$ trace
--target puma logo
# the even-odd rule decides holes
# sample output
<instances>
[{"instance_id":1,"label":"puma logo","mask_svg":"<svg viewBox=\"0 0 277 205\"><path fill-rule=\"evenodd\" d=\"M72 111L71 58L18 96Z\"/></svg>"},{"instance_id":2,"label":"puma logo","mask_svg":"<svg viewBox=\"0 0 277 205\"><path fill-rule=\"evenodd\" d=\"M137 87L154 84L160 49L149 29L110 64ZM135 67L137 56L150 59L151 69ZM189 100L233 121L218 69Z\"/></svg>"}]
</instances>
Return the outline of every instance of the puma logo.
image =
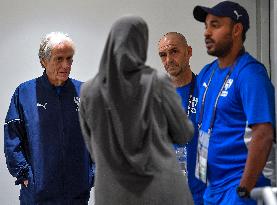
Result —
<instances>
[{"instance_id":1,"label":"puma logo","mask_svg":"<svg viewBox=\"0 0 277 205\"><path fill-rule=\"evenodd\" d=\"M235 15L237 16L237 20L239 20L239 18L243 15L238 14L238 13L235 9L234 11Z\"/></svg>"},{"instance_id":2,"label":"puma logo","mask_svg":"<svg viewBox=\"0 0 277 205\"><path fill-rule=\"evenodd\" d=\"M37 103L37 107L43 107L46 111L46 107L47 103L46 103L43 105L39 103Z\"/></svg>"}]
</instances>

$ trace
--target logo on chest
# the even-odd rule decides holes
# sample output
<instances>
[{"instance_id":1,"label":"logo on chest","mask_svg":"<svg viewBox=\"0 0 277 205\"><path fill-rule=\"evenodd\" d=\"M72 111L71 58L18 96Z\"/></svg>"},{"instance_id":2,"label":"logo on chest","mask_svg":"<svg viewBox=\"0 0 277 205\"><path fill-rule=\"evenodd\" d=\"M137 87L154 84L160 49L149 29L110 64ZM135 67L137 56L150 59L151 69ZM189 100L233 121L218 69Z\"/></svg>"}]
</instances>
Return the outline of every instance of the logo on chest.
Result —
<instances>
[{"instance_id":1,"label":"logo on chest","mask_svg":"<svg viewBox=\"0 0 277 205\"><path fill-rule=\"evenodd\" d=\"M198 102L198 98L197 97L193 97L188 103L188 109L190 112L195 114L196 113L196 109ZM188 113L189 115L189 112Z\"/></svg>"},{"instance_id":2,"label":"logo on chest","mask_svg":"<svg viewBox=\"0 0 277 205\"><path fill-rule=\"evenodd\" d=\"M76 111L79 111L80 99L80 97L74 97L74 102L76 105Z\"/></svg>"},{"instance_id":3,"label":"logo on chest","mask_svg":"<svg viewBox=\"0 0 277 205\"><path fill-rule=\"evenodd\" d=\"M228 91L231 86L233 82L233 79L228 79L226 83L227 84L225 84L220 96L225 97L228 95Z\"/></svg>"}]
</instances>

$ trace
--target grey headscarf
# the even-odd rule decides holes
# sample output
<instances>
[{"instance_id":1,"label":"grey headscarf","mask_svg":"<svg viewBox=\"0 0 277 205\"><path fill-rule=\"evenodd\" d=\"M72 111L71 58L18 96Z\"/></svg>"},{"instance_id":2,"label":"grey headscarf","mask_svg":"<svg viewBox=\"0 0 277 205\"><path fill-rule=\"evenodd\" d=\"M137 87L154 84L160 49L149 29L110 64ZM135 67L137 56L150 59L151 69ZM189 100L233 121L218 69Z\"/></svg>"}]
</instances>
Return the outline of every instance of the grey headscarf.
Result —
<instances>
[{"instance_id":1,"label":"grey headscarf","mask_svg":"<svg viewBox=\"0 0 277 205\"><path fill-rule=\"evenodd\" d=\"M105 102L105 106L110 110L110 117L111 123L114 129L114 143L120 151L129 164L137 174L146 175L150 174L145 168L148 161L149 153L149 145L148 141L150 140L152 126L151 117L151 105L153 97L152 85L154 76L156 76L154 71L145 65L147 53L148 39L148 30L146 22L140 17L129 16L121 18L115 22L111 29L103 54L100 64L99 73L99 77L102 84L100 88L102 94Z\"/></svg>"},{"instance_id":2,"label":"grey headscarf","mask_svg":"<svg viewBox=\"0 0 277 205\"><path fill-rule=\"evenodd\" d=\"M81 92L80 111L80 122L85 140L92 157L96 164L95 197L95 202L100 205L113 204L120 204L124 205L135 204L192 204L192 199L184 176L179 170L179 166L172 143L185 144L193 135L193 127L182 108L181 101L167 75L162 75L155 70L145 65L148 40L148 30L145 22L141 17L128 16L120 19L113 24L106 43L100 65L98 75L94 78L83 84Z\"/></svg>"}]
</instances>

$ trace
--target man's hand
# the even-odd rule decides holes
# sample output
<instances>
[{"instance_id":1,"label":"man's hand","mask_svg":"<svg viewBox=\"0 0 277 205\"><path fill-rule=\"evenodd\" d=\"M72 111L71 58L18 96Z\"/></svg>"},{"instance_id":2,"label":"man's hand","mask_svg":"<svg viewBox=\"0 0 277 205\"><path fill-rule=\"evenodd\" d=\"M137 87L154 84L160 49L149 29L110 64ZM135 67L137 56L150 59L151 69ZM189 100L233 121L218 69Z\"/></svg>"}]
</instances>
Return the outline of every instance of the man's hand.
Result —
<instances>
[{"instance_id":1,"label":"man's hand","mask_svg":"<svg viewBox=\"0 0 277 205\"><path fill-rule=\"evenodd\" d=\"M28 180L24 180L23 183L23 184L27 189L28 185Z\"/></svg>"}]
</instances>

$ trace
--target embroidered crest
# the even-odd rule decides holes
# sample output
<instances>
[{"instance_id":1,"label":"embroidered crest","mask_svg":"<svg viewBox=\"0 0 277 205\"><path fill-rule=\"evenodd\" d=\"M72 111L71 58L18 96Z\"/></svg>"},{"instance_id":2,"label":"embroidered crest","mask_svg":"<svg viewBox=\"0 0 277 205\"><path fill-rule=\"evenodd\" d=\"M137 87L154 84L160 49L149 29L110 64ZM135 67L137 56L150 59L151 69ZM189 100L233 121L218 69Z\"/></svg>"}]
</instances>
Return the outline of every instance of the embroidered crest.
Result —
<instances>
[{"instance_id":1,"label":"embroidered crest","mask_svg":"<svg viewBox=\"0 0 277 205\"><path fill-rule=\"evenodd\" d=\"M190 111L190 112L195 114L196 113L196 109L198 102L198 98L197 97L193 97L191 102L189 102L189 104L188 108Z\"/></svg>"},{"instance_id":2,"label":"embroidered crest","mask_svg":"<svg viewBox=\"0 0 277 205\"><path fill-rule=\"evenodd\" d=\"M74 102L76 105L76 111L79 111L80 97L74 97Z\"/></svg>"},{"instance_id":3,"label":"embroidered crest","mask_svg":"<svg viewBox=\"0 0 277 205\"><path fill-rule=\"evenodd\" d=\"M233 82L233 79L228 79L221 94L221 96L226 97L228 94L228 90L231 86Z\"/></svg>"}]
</instances>

